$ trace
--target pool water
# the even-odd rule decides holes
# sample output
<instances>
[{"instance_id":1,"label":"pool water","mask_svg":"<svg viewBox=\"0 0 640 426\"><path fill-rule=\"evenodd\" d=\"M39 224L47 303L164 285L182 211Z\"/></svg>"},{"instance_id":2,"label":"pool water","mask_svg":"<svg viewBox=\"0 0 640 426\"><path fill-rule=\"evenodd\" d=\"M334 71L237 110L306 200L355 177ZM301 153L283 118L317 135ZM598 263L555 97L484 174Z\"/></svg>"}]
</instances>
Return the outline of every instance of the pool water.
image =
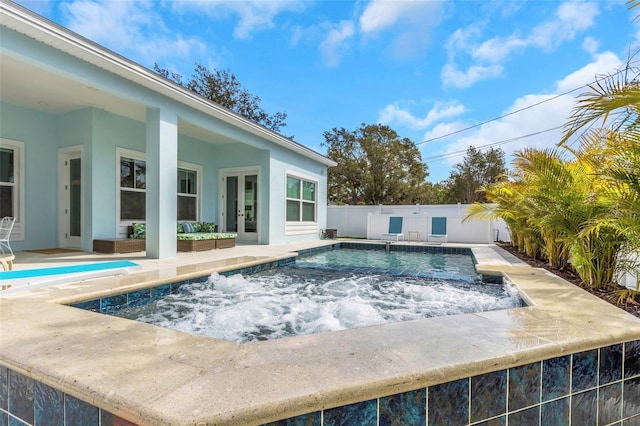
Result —
<instances>
[{"instance_id":1,"label":"pool water","mask_svg":"<svg viewBox=\"0 0 640 426\"><path fill-rule=\"evenodd\" d=\"M472 257L466 254L432 253L397 251L386 252L382 250L337 249L297 258L296 263L299 267L305 267L335 269L351 269L369 272L387 272L397 275L419 275L427 277L445 278L468 281L479 280Z\"/></svg>"},{"instance_id":2,"label":"pool water","mask_svg":"<svg viewBox=\"0 0 640 426\"><path fill-rule=\"evenodd\" d=\"M382 251L355 251L342 249L297 259L296 264L245 276L241 275L222 276L214 273L207 282L182 286L179 292L139 307L120 310L116 315L172 329L238 342L246 342L331 331L439 316L512 308L522 306L517 290L511 285L485 284L478 280L471 256L416 253L386 253ZM421 277L418 271L433 273L433 268L461 279L442 279ZM387 268L386 272L371 273L372 267L377 271Z\"/></svg>"}]
</instances>

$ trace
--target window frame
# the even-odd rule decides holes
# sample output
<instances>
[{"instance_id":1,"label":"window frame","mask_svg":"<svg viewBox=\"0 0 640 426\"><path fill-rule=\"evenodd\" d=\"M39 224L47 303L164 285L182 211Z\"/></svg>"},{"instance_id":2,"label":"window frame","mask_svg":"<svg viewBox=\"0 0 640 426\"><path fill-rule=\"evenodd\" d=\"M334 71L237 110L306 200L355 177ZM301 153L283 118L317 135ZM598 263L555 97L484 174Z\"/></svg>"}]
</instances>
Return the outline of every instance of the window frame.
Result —
<instances>
[{"instance_id":1,"label":"window frame","mask_svg":"<svg viewBox=\"0 0 640 426\"><path fill-rule=\"evenodd\" d=\"M196 218L187 220L188 221L199 221L201 217L202 193L202 167L198 165L190 163L179 161L178 164L178 172L181 170L195 173L195 177L196 193L194 194L183 193L179 192L179 181L176 182L176 191L178 199L177 202L178 203L180 197L192 197L196 199ZM178 219L178 221L186 221L182 220Z\"/></svg>"},{"instance_id":2,"label":"window frame","mask_svg":"<svg viewBox=\"0 0 640 426\"><path fill-rule=\"evenodd\" d=\"M16 219L11 235L11 241L24 241L25 237L25 209L24 205L25 201L25 146L24 142L4 138L0 138L0 147L13 150L13 182L0 182L0 186L13 187L12 195L17 198L13 203L13 209L12 214Z\"/></svg>"},{"instance_id":3,"label":"window frame","mask_svg":"<svg viewBox=\"0 0 640 426\"><path fill-rule=\"evenodd\" d=\"M318 195L319 183L318 179L308 177L295 172L287 171L285 173L285 216L285 229L286 233L294 232L296 227L301 228L305 228L314 227L314 230L317 230L318 220ZM295 221L288 220L287 213L287 207L290 201L299 202L299 219ZM299 180L299 198L293 198L288 196L288 179L291 178ZM304 199L304 182L314 184L314 199L312 202ZM304 220L304 205L313 203L313 208L314 220L310 221Z\"/></svg>"},{"instance_id":4,"label":"window frame","mask_svg":"<svg viewBox=\"0 0 640 426\"><path fill-rule=\"evenodd\" d=\"M136 192L141 192L146 194L146 189L121 187L121 162L123 158L128 158L133 160L144 161L146 166L146 153L118 147L116 158L116 185L117 191L116 198L116 219L118 227L125 228L133 223L146 222L146 218L133 220L121 218L121 190ZM196 176L196 194L184 194L178 192L178 180L176 180L176 186L174 186L176 193L176 208L178 201L178 197L187 195L196 197L196 219L193 221L199 221L201 217L202 195L202 173L203 168L199 165L182 161L178 161L177 170L184 170L190 172L195 172Z\"/></svg>"}]
</instances>

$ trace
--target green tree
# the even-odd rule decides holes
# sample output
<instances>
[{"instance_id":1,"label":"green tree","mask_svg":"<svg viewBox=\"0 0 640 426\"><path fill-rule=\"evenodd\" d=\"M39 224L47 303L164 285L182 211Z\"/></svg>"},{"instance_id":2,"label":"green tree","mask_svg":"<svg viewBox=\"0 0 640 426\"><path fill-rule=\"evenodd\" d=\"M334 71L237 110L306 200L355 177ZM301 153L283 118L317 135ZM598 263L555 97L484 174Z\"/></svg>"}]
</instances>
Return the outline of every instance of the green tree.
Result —
<instances>
[{"instance_id":1,"label":"green tree","mask_svg":"<svg viewBox=\"0 0 640 426\"><path fill-rule=\"evenodd\" d=\"M449 194L447 202L452 203L460 202L462 203L487 202L486 195L482 188L503 179L506 173L504 153L500 148L491 148L484 152L472 146L470 146L462 163L457 164L446 182Z\"/></svg>"},{"instance_id":2,"label":"green tree","mask_svg":"<svg viewBox=\"0 0 640 426\"><path fill-rule=\"evenodd\" d=\"M360 128L354 131L350 131L343 128L335 128L324 133L325 141L322 145L327 147L327 156L337 162L338 166L328 169L328 200L333 204L367 205L386 204L414 204L420 202L421 193L426 187L427 166L422 161L420 152L414 142L407 138L400 138L397 133L388 126L379 124L371 125L362 124Z\"/></svg>"},{"instance_id":3,"label":"green tree","mask_svg":"<svg viewBox=\"0 0 640 426\"><path fill-rule=\"evenodd\" d=\"M228 69L224 70L215 69L210 70L202 65L196 63L192 77L184 84L182 75L159 67L157 63L153 65L155 71L166 78L193 91L201 96L233 111L275 132L280 132L286 125L287 112L280 112L270 115L260 106L261 98L250 93Z\"/></svg>"}]
</instances>

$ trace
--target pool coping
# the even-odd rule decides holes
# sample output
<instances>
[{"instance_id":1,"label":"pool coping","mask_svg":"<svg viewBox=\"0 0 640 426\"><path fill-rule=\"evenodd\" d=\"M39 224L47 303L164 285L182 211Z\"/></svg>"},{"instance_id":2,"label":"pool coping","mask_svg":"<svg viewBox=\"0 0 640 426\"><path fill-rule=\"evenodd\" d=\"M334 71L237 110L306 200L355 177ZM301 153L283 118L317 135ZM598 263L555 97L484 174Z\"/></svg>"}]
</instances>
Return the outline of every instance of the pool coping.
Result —
<instances>
[{"instance_id":1,"label":"pool coping","mask_svg":"<svg viewBox=\"0 0 640 426\"><path fill-rule=\"evenodd\" d=\"M529 267L494 245L466 245L471 247L480 273L504 275L519 288L529 307L405 322L261 342L240 344L192 335L60 305L100 295L115 294L181 279L195 278L208 268L219 272L264 261L282 259L288 256L255 258L229 264L191 265L170 273L162 270L36 290L0 299L0 363L17 371L138 424L260 424L318 410L411 390L456 379L621 342L640 339L640 320L544 270Z\"/></svg>"}]
</instances>

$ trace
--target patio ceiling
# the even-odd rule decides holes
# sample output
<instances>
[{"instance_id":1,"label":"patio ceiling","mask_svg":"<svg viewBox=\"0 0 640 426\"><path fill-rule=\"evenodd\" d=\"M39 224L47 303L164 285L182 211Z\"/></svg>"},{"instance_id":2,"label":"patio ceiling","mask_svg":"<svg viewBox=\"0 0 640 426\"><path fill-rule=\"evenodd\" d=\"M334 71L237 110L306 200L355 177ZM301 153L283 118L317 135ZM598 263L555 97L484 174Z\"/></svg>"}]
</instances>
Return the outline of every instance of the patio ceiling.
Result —
<instances>
[{"instance_id":1,"label":"patio ceiling","mask_svg":"<svg viewBox=\"0 0 640 426\"><path fill-rule=\"evenodd\" d=\"M49 114L55 115L64 114L85 108L94 108L103 110L143 122L146 120L146 106L108 93L97 88L68 78L52 71L21 61L8 55L0 55L0 93L2 101ZM204 129L184 120L179 120L178 124L180 133L209 143L220 144L232 143L236 141Z\"/></svg>"}]
</instances>

